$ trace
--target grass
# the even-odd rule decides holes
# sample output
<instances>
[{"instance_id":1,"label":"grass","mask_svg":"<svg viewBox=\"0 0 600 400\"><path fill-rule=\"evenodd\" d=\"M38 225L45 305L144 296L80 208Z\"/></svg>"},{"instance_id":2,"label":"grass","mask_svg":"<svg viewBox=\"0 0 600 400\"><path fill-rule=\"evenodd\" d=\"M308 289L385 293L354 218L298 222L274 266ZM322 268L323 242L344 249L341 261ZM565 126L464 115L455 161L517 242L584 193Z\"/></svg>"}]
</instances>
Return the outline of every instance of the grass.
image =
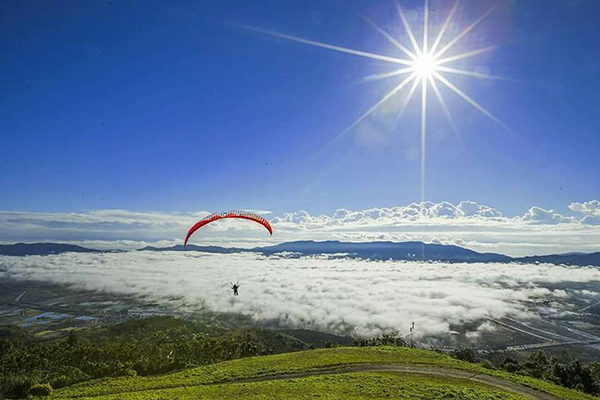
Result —
<instances>
[{"instance_id":1,"label":"grass","mask_svg":"<svg viewBox=\"0 0 600 400\"><path fill-rule=\"evenodd\" d=\"M418 378L411 377L409 382L404 378L387 374L357 374L329 375L291 380L222 385L215 385L246 378L298 372L340 368L363 364L418 364L460 369L495 376L518 383L570 400L597 399L547 382L527 377L486 369L476 364L466 363L432 351L416 349L391 347L370 347L364 348L344 347L342 348L313 350L268 356L247 358L198 367L159 376L110 378L86 382L55 391L54 398L77 398L104 395L113 395L106 398L136 399L141 398L160 399L213 398L228 397L230 393L244 394L243 398L248 398L246 391L252 391L254 398L273 398L267 394L269 390L276 391L279 398L286 398L284 393L296 393L291 388L297 386L309 388L312 383L311 398L315 395L315 388L324 388L316 392L320 398L370 398L369 391L377 386L374 380L386 378L389 383L376 390L396 390L400 387L405 387L409 390L418 390L407 384ZM464 380L457 384L450 384L448 379L419 378L428 382L423 381L429 392L465 390L485 390L482 386ZM472 397L486 399L494 393L502 393L499 389L487 389L487 397ZM350 394L342 395L343 390L348 390Z\"/></svg>"},{"instance_id":2,"label":"grass","mask_svg":"<svg viewBox=\"0 0 600 400\"><path fill-rule=\"evenodd\" d=\"M188 387L158 390L150 392L136 392L104 396L97 399L108 400L135 400L142 399L155 400L178 399L207 399L230 398L253 399L350 399L380 399L384 398L403 399L450 399L455 398L475 400L496 400L500 399L521 400L526 398L500 390L490 390L488 386L468 381L392 374L350 373L346 374L312 377L290 380Z\"/></svg>"}]
</instances>

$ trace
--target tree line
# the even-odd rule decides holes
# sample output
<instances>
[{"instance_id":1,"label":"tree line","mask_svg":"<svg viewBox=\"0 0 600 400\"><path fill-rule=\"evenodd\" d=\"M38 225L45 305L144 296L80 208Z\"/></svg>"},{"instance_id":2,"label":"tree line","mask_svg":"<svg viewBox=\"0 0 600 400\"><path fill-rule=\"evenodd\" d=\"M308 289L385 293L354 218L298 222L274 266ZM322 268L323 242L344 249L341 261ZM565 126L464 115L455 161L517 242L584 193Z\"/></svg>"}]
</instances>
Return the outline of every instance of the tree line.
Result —
<instances>
[{"instance_id":1,"label":"tree line","mask_svg":"<svg viewBox=\"0 0 600 400\"><path fill-rule=\"evenodd\" d=\"M213 337L203 334L194 334L173 338L161 332L156 332L151 339L140 343L132 339L128 340L106 341L98 343L79 340L76 334L71 334L68 339L47 343L27 342L2 339L0 343L0 398L25 398L31 394L49 392L54 388L58 388L93 379L107 377L146 375L168 372L184 368L244 357L271 354L274 350L251 335L240 335L224 337ZM50 387L49 391L43 387Z\"/></svg>"},{"instance_id":2,"label":"tree line","mask_svg":"<svg viewBox=\"0 0 600 400\"><path fill-rule=\"evenodd\" d=\"M565 362L559 361L556 357L548 355L541 351L530 354L526 359L520 361L514 357L506 354L495 355L491 360L479 360L475 352L471 349L462 348L454 351L450 354L454 357L461 360L471 362L480 362L485 368L496 369L548 381L567 388L576 390L596 396L600 395L600 362L593 362L587 365L582 363L577 359Z\"/></svg>"}]
</instances>

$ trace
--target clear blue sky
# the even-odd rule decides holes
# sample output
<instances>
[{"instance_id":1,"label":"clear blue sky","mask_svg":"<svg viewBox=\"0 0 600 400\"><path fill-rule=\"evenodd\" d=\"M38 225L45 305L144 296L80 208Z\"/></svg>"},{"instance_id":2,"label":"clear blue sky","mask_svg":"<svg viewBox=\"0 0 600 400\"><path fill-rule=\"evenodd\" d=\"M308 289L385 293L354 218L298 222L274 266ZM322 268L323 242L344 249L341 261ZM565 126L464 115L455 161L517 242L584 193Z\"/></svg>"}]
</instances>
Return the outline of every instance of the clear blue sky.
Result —
<instances>
[{"instance_id":1,"label":"clear blue sky","mask_svg":"<svg viewBox=\"0 0 600 400\"><path fill-rule=\"evenodd\" d=\"M389 43L360 18L360 12L369 15L383 27L402 34L392 1L52 1L3 0L0 4L0 209L67 212L92 209L160 210L164 211L221 210L236 207L284 212L305 209L315 214L343 207L355 209L400 205L419 200L419 103L414 100L394 131L372 120L338 140L333 139L399 81L395 79L364 84L362 77L391 70L389 63L324 50L251 32L238 25L248 25L367 51L395 55ZM490 82L467 77L447 76L515 131L507 132L447 90L444 95L462 136L449 136L445 117L430 91L427 161L427 199L434 201L474 200L512 214L520 214L533 205L564 210L569 202L600 198L600 117L598 98L600 91L600 2L593 0L517 0L505 3L461 43L462 52L493 43L500 47L489 55L471 58L463 67L485 68L492 73L524 82ZM476 19L491 2L465 1L460 20L463 26ZM421 11L422 1L403 1L405 9ZM446 11L432 2L434 19Z\"/></svg>"}]
</instances>

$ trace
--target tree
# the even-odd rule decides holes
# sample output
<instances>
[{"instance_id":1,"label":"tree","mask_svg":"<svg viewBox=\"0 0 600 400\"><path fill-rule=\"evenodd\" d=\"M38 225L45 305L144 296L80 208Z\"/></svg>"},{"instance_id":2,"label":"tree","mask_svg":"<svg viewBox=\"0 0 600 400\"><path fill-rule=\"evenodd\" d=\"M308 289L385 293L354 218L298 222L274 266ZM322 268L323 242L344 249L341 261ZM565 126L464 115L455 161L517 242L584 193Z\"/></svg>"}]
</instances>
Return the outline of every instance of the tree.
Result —
<instances>
[{"instance_id":1,"label":"tree","mask_svg":"<svg viewBox=\"0 0 600 400\"><path fill-rule=\"evenodd\" d=\"M520 371L522 367L521 366L519 362L519 361L512 357L508 356L500 363L500 368L508 372L514 373Z\"/></svg>"},{"instance_id":2,"label":"tree","mask_svg":"<svg viewBox=\"0 0 600 400\"><path fill-rule=\"evenodd\" d=\"M454 350L451 354L453 357L463 361L474 363L477 362L476 356L474 351L472 349L468 348L461 348Z\"/></svg>"}]
</instances>

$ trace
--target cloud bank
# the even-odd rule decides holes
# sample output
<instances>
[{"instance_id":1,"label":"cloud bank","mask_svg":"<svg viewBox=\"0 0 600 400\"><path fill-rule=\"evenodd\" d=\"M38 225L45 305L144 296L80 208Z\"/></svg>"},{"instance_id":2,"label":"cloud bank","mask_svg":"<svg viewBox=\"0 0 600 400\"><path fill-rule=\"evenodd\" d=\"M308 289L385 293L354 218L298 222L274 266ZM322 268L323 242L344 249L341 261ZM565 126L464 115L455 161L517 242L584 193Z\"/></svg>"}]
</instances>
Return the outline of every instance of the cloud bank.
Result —
<instances>
[{"instance_id":1,"label":"cloud bank","mask_svg":"<svg viewBox=\"0 0 600 400\"><path fill-rule=\"evenodd\" d=\"M593 200L588 202L580 203L574 202L569 205L569 209L573 211L581 213L585 215L585 216L581 221L582 224L600 226L600 200Z\"/></svg>"},{"instance_id":2,"label":"cloud bank","mask_svg":"<svg viewBox=\"0 0 600 400\"><path fill-rule=\"evenodd\" d=\"M271 238L266 236L261 228L245 221L228 220L209 225L196 233L192 239L193 243L228 246L251 247L293 240L342 240L355 241L388 240L394 241L417 240L463 246L479 251L493 251L515 256L580 251L587 252L600 251L600 201L592 200L583 203L573 202L568 207L572 215L564 215L554 210L533 206L522 215L507 217L498 209L472 201L465 201L455 204L447 202L425 202L387 208L382 207L363 210L339 209L329 215L314 215L304 210L272 216L266 210L276 234ZM149 244L165 246L181 243L188 228L199 219L209 213L205 211L182 213L150 212L135 212L123 210L95 210L77 213L0 212L0 242L27 241L54 241L71 242L98 248L140 248Z\"/></svg>"},{"instance_id":3,"label":"cloud bank","mask_svg":"<svg viewBox=\"0 0 600 400\"><path fill-rule=\"evenodd\" d=\"M322 257L286 258L285 254L268 257L253 253L224 255L195 252L142 252L94 254L68 253L50 256L0 257L0 277L22 280L37 280L66 284L76 288L136 295L152 301L168 302L193 308L204 308L218 312L232 312L250 316L260 322L295 328L307 328L339 334L361 336L374 336L384 333L406 334L411 322L415 321L418 337L444 337L450 333L452 324L475 323L476 327L466 337L473 337L493 328L484 318L531 317L530 306L541 299L568 302L571 296L596 297L594 292L556 289L554 285L567 282L587 282L600 281L600 270L595 268L574 268L552 265L418 263L414 262L376 262ZM232 297L229 281L241 281L240 296Z\"/></svg>"}]
</instances>

